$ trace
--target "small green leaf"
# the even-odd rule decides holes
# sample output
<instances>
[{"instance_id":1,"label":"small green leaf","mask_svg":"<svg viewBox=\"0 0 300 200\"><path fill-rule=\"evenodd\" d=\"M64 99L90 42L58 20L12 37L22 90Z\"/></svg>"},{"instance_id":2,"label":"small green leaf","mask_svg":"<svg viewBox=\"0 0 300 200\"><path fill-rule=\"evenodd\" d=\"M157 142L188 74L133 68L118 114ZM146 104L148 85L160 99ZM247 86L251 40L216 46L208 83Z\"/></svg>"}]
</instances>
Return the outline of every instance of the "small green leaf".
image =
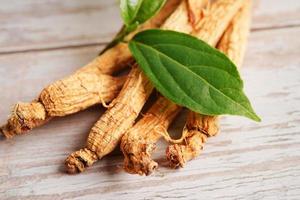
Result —
<instances>
[{"instance_id":1,"label":"small green leaf","mask_svg":"<svg viewBox=\"0 0 300 200\"><path fill-rule=\"evenodd\" d=\"M129 47L136 60L144 72L161 94L176 103L196 112L207 115L216 115L227 114L245 116L259 122L260 118L254 112L248 99L243 91L243 82L235 65L224 54L200 40L189 35L172 31L154 30L148 30L139 33L130 41Z\"/></svg>"},{"instance_id":2,"label":"small green leaf","mask_svg":"<svg viewBox=\"0 0 300 200\"><path fill-rule=\"evenodd\" d=\"M125 24L120 31L115 37L100 53L100 55L113 46L124 40L124 39L129 33L134 31L137 29L139 25L143 24L145 22L157 13L164 4L165 4L166 0L120 0L120 3L121 15Z\"/></svg>"},{"instance_id":3,"label":"small green leaf","mask_svg":"<svg viewBox=\"0 0 300 200\"><path fill-rule=\"evenodd\" d=\"M166 0L122 0L120 1L121 15L122 17L124 22L127 27L130 27L142 24L145 22L157 13L164 4L165 4Z\"/></svg>"}]
</instances>

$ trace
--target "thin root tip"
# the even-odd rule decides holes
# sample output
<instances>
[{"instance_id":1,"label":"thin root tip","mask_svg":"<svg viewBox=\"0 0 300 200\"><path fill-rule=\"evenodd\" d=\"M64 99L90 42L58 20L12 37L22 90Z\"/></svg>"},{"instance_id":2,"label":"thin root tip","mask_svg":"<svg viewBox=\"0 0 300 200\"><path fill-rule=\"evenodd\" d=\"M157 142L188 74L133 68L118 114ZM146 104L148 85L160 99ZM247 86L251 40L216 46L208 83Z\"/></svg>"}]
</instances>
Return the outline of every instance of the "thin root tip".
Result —
<instances>
[{"instance_id":1,"label":"thin root tip","mask_svg":"<svg viewBox=\"0 0 300 200\"><path fill-rule=\"evenodd\" d=\"M166 150L166 153L167 159L169 162L170 167L174 169L181 167L184 167L185 163L184 157L183 156L182 151L179 145L175 144L174 145L170 145Z\"/></svg>"}]
</instances>

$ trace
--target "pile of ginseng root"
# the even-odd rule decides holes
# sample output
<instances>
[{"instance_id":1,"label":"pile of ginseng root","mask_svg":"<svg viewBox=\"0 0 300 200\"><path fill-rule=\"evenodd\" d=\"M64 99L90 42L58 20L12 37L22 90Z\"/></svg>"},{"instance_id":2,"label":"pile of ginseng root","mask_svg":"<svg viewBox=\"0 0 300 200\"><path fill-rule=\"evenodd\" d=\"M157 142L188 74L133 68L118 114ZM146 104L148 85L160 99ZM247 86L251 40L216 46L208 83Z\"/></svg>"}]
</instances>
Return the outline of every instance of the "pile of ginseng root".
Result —
<instances>
[{"instance_id":1,"label":"pile of ginseng root","mask_svg":"<svg viewBox=\"0 0 300 200\"><path fill-rule=\"evenodd\" d=\"M172 168L184 167L186 162L196 157L201 153L204 144L208 138L217 134L219 130L218 116L206 116L190 111L187 116L186 123L183 129L181 138L176 140L172 139L167 132L169 126L182 108L159 95L146 112L141 114L141 111L154 88L135 62L129 50L127 43L120 43L108 49L85 66L79 69L74 73L45 87L36 99L29 103L17 103L14 107L10 117L5 125L1 127L1 132L7 139L25 133L34 128L43 125L55 117L61 117L75 113L97 104L101 104L107 109L91 129L84 147L70 154L65 161L66 172L73 173L81 172L106 155L110 153L120 144L120 148L124 155L124 169L131 174L150 175L159 165L151 157L159 139L165 139L169 145L166 150L166 158ZM136 32L152 28L158 28L172 30L190 34L206 42L226 54L237 66L241 66L247 40L251 15L251 0L216 0L212 2L208 0L168 0L164 7L153 17L134 32L127 36L127 40L133 37ZM113 75L126 68L130 68L128 75L117 76Z\"/></svg>"}]
</instances>

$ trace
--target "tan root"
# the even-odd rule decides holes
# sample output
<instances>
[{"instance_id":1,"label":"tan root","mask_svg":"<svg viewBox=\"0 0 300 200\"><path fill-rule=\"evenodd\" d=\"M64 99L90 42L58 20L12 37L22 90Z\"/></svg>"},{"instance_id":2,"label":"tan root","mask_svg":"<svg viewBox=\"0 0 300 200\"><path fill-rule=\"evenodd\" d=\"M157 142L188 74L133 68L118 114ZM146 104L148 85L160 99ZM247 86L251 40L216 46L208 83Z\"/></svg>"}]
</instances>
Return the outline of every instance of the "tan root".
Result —
<instances>
[{"instance_id":1,"label":"tan root","mask_svg":"<svg viewBox=\"0 0 300 200\"><path fill-rule=\"evenodd\" d=\"M142 175L148 175L152 173L154 169L156 169L158 165L156 162L151 159L152 152L156 149L156 142L163 136L160 132L160 129L166 130L172 121L179 112L181 108L175 104L170 102L166 98L160 97L152 106L146 114L122 137L121 144L121 149L125 157L124 164L124 168L127 172L132 173L136 173Z\"/></svg>"},{"instance_id":2,"label":"tan root","mask_svg":"<svg viewBox=\"0 0 300 200\"><path fill-rule=\"evenodd\" d=\"M149 111L149 115L148 113L124 135L121 142L121 149L125 157L124 164L124 169L128 172L143 175L148 175L152 173L158 165L151 157L156 145L156 142L163 136L166 140L171 141L172 139L167 135L166 131L169 125L179 111L180 107L162 97L161 96ZM176 10L166 21L162 27L164 29L174 30L187 33L191 33L193 30L193 25L189 18L191 11L193 15L200 15L203 7L207 4L208 0L199 0L195 1L193 0L187 2L183 1ZM189 10L191 6L194 8L199 8L198 12ZM159 116L159 121L157 116Z\"/></svg>"},{"instance_id":3,"label":"tan root","mask_svg":"<svg viewBox=\"0 0 300 200\"><path fill-rule=\"evenodd\" d=\"M201 39L202 35L207 42L211 42L211 45L216 45L217 42L226 29L234 15L242 5L243 1L225 0L221 0L212 5L209 11L205 10L206 14L204 16L202 9L198 10L199 16L201 13L201 17L199 17L200 22L195 22L198 24L202 24L201 28L195 32L193 32L194 35ZM142 144L141 146L135 146L135 143L139 143L139 137L132 137L135 141L130 141L131 145L128 141L125 141L127 137L124 136L122 140L122 144L126 142L127 148L123 148L123 153L126 157L125 159L124 166L125 170L131 173L148 174L154 170L150 171L149 170L149 163L153 163L150 166L156 166L151 158L151 151L145 148L141 150ZM189 10L186 4L182 3L176 11L171 15L175 17L182 16L185 12L185 20L182 19L177 21L183 21L186 28L182 30L186 32L194 30L193 24L190 23L189 15L188 14ZM165 139L169 142L174 143L182 143L185 139L190 138L194 138L192 140L200 140L202 144L205 139L203 136L199 137L193 137L191 134L185 135L189 133L184 133L185 136L178 140L173 140L165 134L163 134ZM200 1L189 1L189 6L193 8L199 6ZM180 26L175 26L168 19L165 23L173 27L175 27L178 31ZM135 149L136 153L132 156L127 155L131 155L130 149ZM214 16L217 16L225 20L216 20ZM155 135L159 134L153 129L151 134ZM137 160L137 158L141 159L141 154L145 158L141 161ZM198 6L194 6L190 3L197 2ZM208 122L202 121L203 126L206 126ZM208 127L206 128L212 129L218 126ZM206 35L211 35L211 38L206 38ZM131 130L136 129L136 124ZM136 134L134 130L133 133L127 133L128 134ZM194 143L194 150L197 143ZM206 2L202 3L202 8ZM170 106L174 103L169 102ZM147 143L144 139L143 144ZM139 134L143 134L141 130ZM203 20L206 23L202 23ZM150 124L152 122L147 122ZM136 149L138 147L141 149ZM181 13L179 14L179 10ZM190 25L185 24L186 23Z\"/></svg>"},{"instance_id":4,"label":"tan root","mask_svg":"<svg viewBox=\"0 0 300 200\"><path fill-rule=\"evenodd\" d=\"M208 116L200 115L196 116L191 111L188 115L187 122L183 131L181 141L176 144L169 145L166 151L166 155L169 162L170 167L173 168L184 167L184 165L187 161L192 159L198 156L203 148L205 142L206 142L207 138L215 135L218 133L219 129L218 117L214 116ZM198 116L203 118L199 120Z\"/></svg>"},{"instance_id":5,"label":"tan root","mask_svg":"<svg viewBox=\"0 0 300 200\"><path fill-rule=\"evenodd\" d=\"M215 136L218 133L219 127L218 123L219 117L215 116L208 116L190 112L187 119L186 125L183 132L183 137L184 139L182 143L170 145L166 150L167 158L169 161L171 167L175 168L180 167L184 167L185 163L190 160L196 157L200 154L207 137ZM251 13L251 1L244 1L243 6L234 17L230 24L223 35L217 47L219 49L229 56L237 65L237 66L241 66L242 59L244 55L247 39L249 32Z\"/></svg>"},{"instance_id":6,"label":"tan root","mask_svg":"<svg viewBox=\"0 0 300 200\"><path fill-rule=\"evenodd\" d=\"M8 120L6 125L2 127L1 127L3 135L7 138L12 138L14 135L28 131L35 127L43 124L49 120L50 119L47 115L46 111L44 107L41 103L37 101L34 101L30 103L19 103L15 105L11 114L11 116Z\"/></svg>"},{"instance_id":7,"label":"tan root","mask_svg":"<svg viewBox=\"0 0 300 200\"><path fill-rule=\"evenodd\" d=\"M246 0L219 0L209 6L208 9L203 12L203 16L197 25L196 24L196 29L193 33L194 36L206 42L212 46L216 46L217 42L219 41L223 34L225 29L227 28L231 20L241 7L245 1Z\"/></svg>"},{"instance_id":8,"label":"tan root","mask_svg":"<svg viewBox=\"0 0 300 200\"><path fill-rule=\"evenodd\" d=\"M118 71L134 61L129 50L127 44L121 43L108 50L80 69L73 74L61 80L55 82L44 89L39 96L38 100L31 103L20 103L15 105L10 117L5 125L1 129L1 131L6 138L11 138L16 135L24 133L32 129L45 123L53 117L69 115L85 109L93 105L100 103L105 104L112 101L116 97L125 81L125 77L114 77L106 74L111 74ZM135 32L140 31L145 29L159 27L172 12L179 3L179 0L169 0L165 6L158 14L142 26ZM132 37L135 33L131 33L128 38ZM44 113L44 117L41 117L40 113Z\"/></svg>"},{"instance_id":9,"label":"tan root","mask_svg":"<svg viewBox=\"0 0 300 200\"><path fill-rule=\"evenodd\" d=\"M19 103L15 105L10 117L7 122L8 123L1 128L3 134L6 138L10 138L16 135L24 133L47 122L52 118L58 116L63 116L83 110L95 104L109 102L117 95L125 80L125 77L114 77L100 73L99 71L90 71L90 68L83 68L74 74L61 80L55 82L44 89L42 91L38 99L30 103Z\"/></svg>"},{"instance_id":10,"label":"tan root","mask_svg":"<svg viewBox=\"0 0 300 200\"><path fill-rule=\"evenodd\" d=\"M201 12L202 14L202 9L207 5L208 1L209 0L184 0L166 21L161 28L180 32L187 33L187 34L191 33L194 29L195 24L199 22L199 21L202 17Z\"/></svg>"},{"instance_id":11,"label":"tan root","mask_svg":"<svg viewBox=\"0 0 300 200\"><path fill-rule=\"evenodd\" d=\"M153 88L148 79L141 73L140 69L135 66L131 71L125 84L117 98L111 103L108 109L101 117L92 128L88 137L85 150L86 149L93 154L96 154L99 159L111 152L117 145L120 139L125 132L132 126L134 122L141 110L144 104L151 93ZM73 153L67 158L66 163L66 168L69 173L82 172L81 164L78 167L77 163L82 163L86 161L84 157L78 156L82 150L80 150ZM78 161L74 161L75 158ZM91 165L85 165L86 167Z\"/></svg>"},{"instance_id":12,"label":"tan root","mask_svg":"<svg viewBox=\"0 0 300 200\"><path fill-rule=\"evenodd\" d=\"M111 152L115 148L119 142L124 133L129 130L135 121L153 89L153 86L139 69L134 68L130 74L130 76L126 82L117 98L113 101L110 107L94 126L91 131L88 137L87 141L86 148L96 153L99 159ZM73 155L78 153L78 151L71 154L66 160L66 165L67 171L71 173L83 171L78 167L76 171L72 170L77 167L72 164L74 163L78 163L73 161L74 157ZM167 19L167 22L161 27L164 29L169 29L168 24L179 18L173 14ZM187 17L185 21L180 19L180 22L189 24ZM187 15L187 13L183 13L182 17ZM178 12L178 7L174 13Z\"/></svg>"}]
</instances>

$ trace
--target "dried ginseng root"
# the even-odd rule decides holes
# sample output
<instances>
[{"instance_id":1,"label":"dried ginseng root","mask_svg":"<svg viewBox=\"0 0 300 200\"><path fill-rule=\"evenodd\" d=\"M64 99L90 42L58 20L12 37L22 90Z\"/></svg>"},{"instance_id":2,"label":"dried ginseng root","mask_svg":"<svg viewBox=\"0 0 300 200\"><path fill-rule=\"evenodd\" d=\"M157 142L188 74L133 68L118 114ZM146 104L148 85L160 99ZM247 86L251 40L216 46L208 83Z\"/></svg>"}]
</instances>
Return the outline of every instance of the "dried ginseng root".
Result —
<instances>
[{"instance_id":1,"label":"dried ginseng root","mask_svg":"<svg viewBox=\"0 0 300 200\"><path fill-rule=\"evenodd\" d=\"M162 136L160 129L164 130L168 129L170 124L179 112L181 108L177 105L171 102L163 97L158 97L160 98L156 101L145 115L143 115L143 118L136 123L122 138L120 146L125 158L124 161L124 168L127 172L135 174L144 175L149 175L156 169L158 165L155 161L151 159L152 152L156 149L156 143Z\"/></svg>"},{"instance_id":2,"label":"dried ginseng root","mask_svg":"<svg viewBox=\"0 0 300 200\"><path fill-rule=\"evenodd\" d=\"M208 116L190 112L188 115L187 121L184 129L182 138L184 138L183 142L179 144L174 144L169 146L166 151L167 157L169 163L172 168L184 167L185 163L190 160L196 157L202 152L203 146L206 141L208 137L214 136L218 133L219 129L218 116ZM238 12L233 19L230 24L217 46L217 48L223 52L236 63L237 66L241 66L245 51L247 40L249 34L251 14L251 1L245 1L242 8Z\"/></svg>"},{"instance_id":3,"label":"dried ginseng root","mask_svg":"<svg viewBox=\"0 0 300 200\"><path fill-rule=\"evenodd\" d=\"M75 173L83 171L87 167L92 165L96 161L111 152L118 144L123 134L130 129L135 121L153 89L153 87L150 82L138 68L133 68L119 95L111 104L106 112L101 117L91 130L87 140L86 147L78 151L72 153L66 160L66 168L69 173ZM186 9L177 8L167 21L161 28L166 29L172 29L182 24L182 27L188 27L185 25L189 23ZM179 18L181 20L174 21ZM180 18L186 19L184 21ZM193 30L189 27L190 30Z\"/></svg>"},{"instance_id":4,"label":"dried ginseng root","mask_svg":"<svg viewBox=\"0 0 300 200\"><path fill-rule=\"evenodd\" d=\"M45 123L54 117L63 116L77 112L95 104L103 102L103 103L110 102L118 93L124 82L127 77L113 77L94 70L90 70L90 68L83 68L74 74L61 80L55 82L44 89L41 92L38 99L30 103L17 103L14 107L10 117L7 122L7 124L0 128L5 138L11 138L16 135L21 134Z\"/></svg>"},{"instance_id":5,"label":"dried ginseng root","mask_svg":"<svg viewBox=\"0 0 300 200\"><path fill-rule=\"evenodd\" d=\"M123 136L122 141L121 148L125 156L124 169L130 173L144 174L149 175L157 166L156 162L151 159L151 154L153 150L148 150L153 148L157 140L163 136L168 141L171 143L182 143L184 136L178 140L172 140L166 133L167 127L160 126L158 130L155 126L150 134L151 136L153 133L153 137L148 136L143 138L143 130L138 133L134 130L138 128L138 123L130 129L130 131ZM199 9L199 14L202 13L202 17L198 23L202 24L202 27L192 34L196 35L200 40L203 36L206 41L211 42L211 45L215 46L217 42L224 32L228 26L231 20L235 14L242 5L243 1L225 0L221 0L214 4L213 4L210 10L205 10ZM190 24L190 20L187 16L186 20L188 20L190 25L185 27L190 27L189 30L193 32L193 24ZM140 144L140 136L143 145L134 145L136 144ZM196 1L190 1L188 6L193 6L191 3ZM173 102L167 101L170 105L168 106L172 106ZM145 159L139 160L136 159L141 159L141 155L143 155ZM148 125L150 126L152 122L148 120ZM207 38L206 35L211 35L211 37ZM171 120L166 118L165 120L169 121ZM215 20L217 19L225 19L223 20ZM161 111L157 110L156 112L158 113ZM153 119L153 123L155 123L155 119ZM147 139L151 139L148 143ZM206 23L202 23L202 19L204 22ZM146 131L150 133L150 130ZM127 135L130 134L131 136Z\"/></svg>"},{"instance_id":6,"label":"dried ginseng root","mask_svg":"<svg viewBox=\"0 0 300 200\"><path fill-rule=\"evenodd\" d=\"M144 175L149 175L156 169L158 165L151 157L152 153L155 149L157 141L163 136L167 137L168 140L172 140L165 134L163 134L181 108L163 97L160 97L154 104L148 112L144 115L142 119L135 124L122 138L121 143L121 149L125 157L124 164L124 169L130 173ZM188 0L182 2L177 9L165 23L162 28L174 30L186 33L191 33L194 29L194 25L191 21L190 16L200 16L202 9L207 4L207 0ZM198 8L198 12L192 13L189 9L192 5L193 8Z\"/></svg>"},{"instance_id":7,"label":"dried ginseng root","mask_svg":"<svg viewBox=\"0 0 300 200\"><path fill-rule=\"evenodd\" d=\"M153 90L153 86L146 77L140 70L137 65L131 70L131 71L119 95L109 106L107 110L96 123L91 130L87 139L86 148L82 149L71 154L66 160L66 168L69 173L74 173L83 171L87 167L91 165L96 161L111 152L117 145L122 136L133 124L140 112L144 104Z\"/></svg>"},{"instance_id":8,"label":"dried ginseng root","mask_svg":"<svg viewBox=\"0 0 300 200\"><path fill-rule=\"evenodd\" d=\"M114 77L106 74L111 74L125 67L134 61L129 50L127 44L120 43L100 55L88 64L77 71L73 74L61 80L55 82L42 90L37 100L35 100L29 103L17 103L14 107L10 117L5 125L1 127L1 131L6 138L11 138L16 135L24 133L49 121L53 117L69 115L85 109L93 105L100 103L104 104L112 101L117 95L125 81L125 77ZM174 10L180 2L180 0L169 0L159 13L145 24L140 27L138 31L150 28L159 27ZM129 34L128 38L132 37L135 33Z\"/></svg>"},{"instance_id":9,"label":"dried ginseng root","mask_svg":"<svg viewBox=\"0 0 300 200\"><path fill-rule=\"evenodd\" d=\"M165 22L162 27L162 29L164 29L176 31L184 33L189 34L194 30L195 30L195 25L202 17L202 9L207 5L208 5L209 0L184 0L172 14Z\"/></svg>"}]
</instances>

